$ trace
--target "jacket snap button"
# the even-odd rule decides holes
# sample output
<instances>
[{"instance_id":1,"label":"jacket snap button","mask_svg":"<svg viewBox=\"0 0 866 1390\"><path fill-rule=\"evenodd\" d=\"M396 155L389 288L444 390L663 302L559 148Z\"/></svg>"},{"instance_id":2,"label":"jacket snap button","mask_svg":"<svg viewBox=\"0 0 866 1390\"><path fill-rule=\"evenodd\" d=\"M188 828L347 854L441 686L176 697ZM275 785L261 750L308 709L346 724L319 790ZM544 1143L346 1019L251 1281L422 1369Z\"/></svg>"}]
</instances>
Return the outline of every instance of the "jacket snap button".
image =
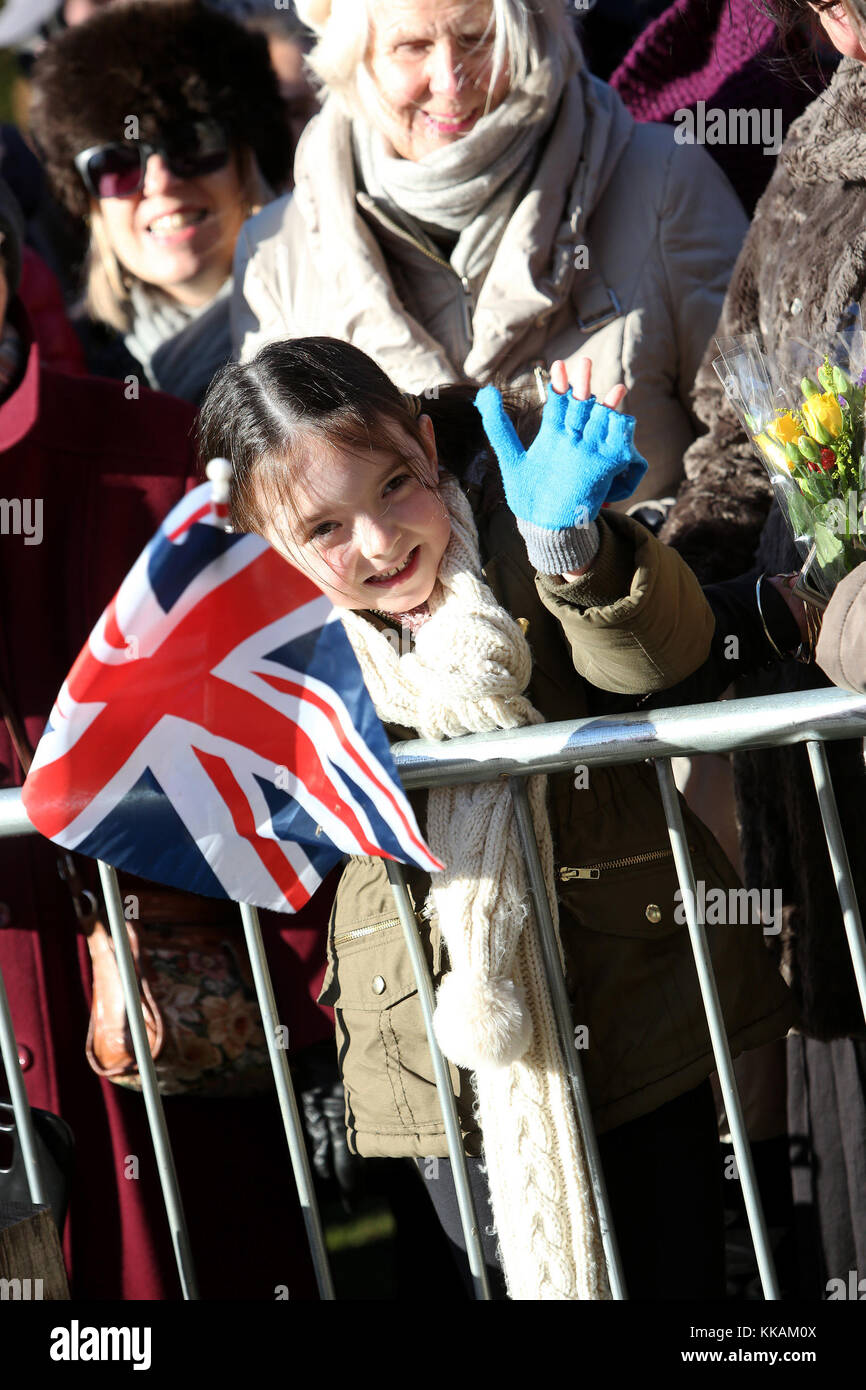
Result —
<instances>
[{"instance_id":1,"label":"jacket snap button","mask_svg":"<svg viewBox=\"0 0 866 1390\"><path fill-rule=\"evenodd\" d=\"M33 1061L33 1055L31 1050L24 1044L18 1043L17 1046L18 1059L20 1067L24 1071L28 1070L32 1065Z\"/></svg>"},{"instance_id":2,"label":"jacket snap button","mask_svg":"<svg viewBox=\"0 0 866 1390\"><path fill-rule=\"evenodd\" d=\"M791 302L790 311L792 315L797 316L801 314L803 310L803 305L802 301L798 296Z\"/></svg>"},{"instance_id":3,"label":"jacket snap button","mask_svg":"<svg viewBox=\"0 0 866 1390\"><path fill-rule=\"evenodd\" d=\"M651 903L646 906L645 912L646 918L653 923L657 923L661 920L662 914L660 908L655 903Z\"/></svg>"},{"instance_id":4,"label":"jacket snap button","mask_svg":"<svg viewBox=\"0 0 866 1390\"><path fill-rule=\"evenodd\" d=\"M386 984L384 978L380 975L373 977L372 984L373 991L377 994L382 994L386 988Z\"/></svg>"},{"instance_id":5,"label":"jacket snap button","mask_svg":"<svg viewBox=\"0 0 866 1390\"><path fill-rule=\"evenodd\" d=\"M6 903L0 902L0 928L8 926L11 919L11 913L9 907Z\"/></svg>"}]
</instances>

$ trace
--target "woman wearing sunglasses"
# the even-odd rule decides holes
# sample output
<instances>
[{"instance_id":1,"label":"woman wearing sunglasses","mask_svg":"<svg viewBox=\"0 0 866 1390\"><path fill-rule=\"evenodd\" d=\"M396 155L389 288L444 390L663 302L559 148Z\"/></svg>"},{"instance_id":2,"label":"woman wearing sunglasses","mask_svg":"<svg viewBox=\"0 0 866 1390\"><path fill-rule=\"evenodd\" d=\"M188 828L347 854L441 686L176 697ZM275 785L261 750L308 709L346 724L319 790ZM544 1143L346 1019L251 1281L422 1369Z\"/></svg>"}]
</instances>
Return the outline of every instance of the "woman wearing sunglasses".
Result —
<instances>
[{"instance_id":1,"label":"woman wearing sunglasses","mask_svg":"<svg viewBox=\"0 0 866 1390\"><path fill-rule=\"evenodd\" d=\"M147 385L198 403L214 371L231 356L229 308L234 247L242 222L284 185L290 162L278 87L264 39L198 3L146 0L112 8L51 42L35 66L31 126L52 183L66 210L89 224L89 246L84 268L84 299L75 315L92 371L119 377L144 374Z\"/></svg>"}]
</instances>

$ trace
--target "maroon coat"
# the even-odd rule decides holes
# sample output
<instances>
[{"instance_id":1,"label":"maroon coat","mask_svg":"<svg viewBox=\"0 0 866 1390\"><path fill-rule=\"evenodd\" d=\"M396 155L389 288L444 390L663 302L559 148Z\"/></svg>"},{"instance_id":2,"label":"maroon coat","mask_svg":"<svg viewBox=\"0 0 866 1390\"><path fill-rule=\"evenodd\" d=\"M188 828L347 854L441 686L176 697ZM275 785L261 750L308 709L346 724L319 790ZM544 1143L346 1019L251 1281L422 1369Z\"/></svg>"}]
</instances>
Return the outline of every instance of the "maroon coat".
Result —
<instances>
[{"instance_id":1,"label":"maroon coat","mask_svg":"<svg viewBox=\"0 0 866 1390\"><path fill-rule=\"evenodd\" d=\"M196 412L185 403L143 390L139 399L127 399L121 383L65 375L40 366L39 348L32 344L22 384L0 408L0 497L42 500L43 536L40 544L25 544L25 535L0 534L0 678L26 725L31 744L37 742L58 690L94 622L165 514L198 479L191 433ZM64 1116L77 1136L77 1161L65 1240L74 1296L89 1298L176 1298L178 1286L141 1098L96 1077L84 1061L90 974L86 945L56 872L57 852L45 840L0 840L0 957L31 1103ZM203 1296L273 1299L276 1284L287 1284L292 1298L315 1295L276 1103L268 1099L236 1101L170 1098L165 1103ZM294 1049L332 1034L331 1013L314 1003L324 969L324 934L329 902L323 899L293 918L271 918L265 930L279 1006ZM0 784L19 785L22 778L4 726L0 722ZM124 1177L124 1159L132 1153L141 1160L138 1180ZM32 343L26 318L18 321Z\"/></svg>"},{"instance_id":2,"label":"maroon coat","mask_svg":"<svg viewBox=\"0 0 866 1390\"><path fill-rule=\"evenodd\" d=\"M67 314L59 281L49 266L31 247L25 245L21 247L22 263L18 299L26 310L33 334L39 347L42 363L56 370L77 375L87 374L84 352L77 334Z\"/></svg>"}]
</instances>

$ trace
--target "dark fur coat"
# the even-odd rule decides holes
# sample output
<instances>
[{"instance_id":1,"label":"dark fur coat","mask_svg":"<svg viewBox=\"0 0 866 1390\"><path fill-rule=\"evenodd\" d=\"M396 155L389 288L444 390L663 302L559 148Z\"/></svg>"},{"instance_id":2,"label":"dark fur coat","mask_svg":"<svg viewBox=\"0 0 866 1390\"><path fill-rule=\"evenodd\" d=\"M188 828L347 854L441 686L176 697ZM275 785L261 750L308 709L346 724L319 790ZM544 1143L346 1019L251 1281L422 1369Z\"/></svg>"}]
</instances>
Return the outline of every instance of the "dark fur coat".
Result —
<instances>
[{"instance_id":1,"label":"dark fur coat","mask_svg":"<svg viewBox=\"0 0 866 1390\"><path fill-rule=\"evenodd\" d=\"M831 84L791 127L772 179L758 206L728 291L717 335L723 337L758 331L771 354L790 335L819 341L836 330L852 302L866 308L866 66L844 59ZM823 1039L865 1032L805 749L802 745L736 757L735 768L748 885L782 889L785 907L781 951L802 1011L804 1031ZM741 428L711 365L719 350L712 341L696 380L695 409L708 430L686 453L684 482L662 537L682 552L705 583L731 577L756 563L770 574L800 568L799 560L769 486L767 475ZM866 909L866 837L862 832L866 800L866 772L861 741L827 745L859 902ZM739 696L816 688L829 683L819 670L790 661L736 688Z\"/></svg>"}]
</instances>

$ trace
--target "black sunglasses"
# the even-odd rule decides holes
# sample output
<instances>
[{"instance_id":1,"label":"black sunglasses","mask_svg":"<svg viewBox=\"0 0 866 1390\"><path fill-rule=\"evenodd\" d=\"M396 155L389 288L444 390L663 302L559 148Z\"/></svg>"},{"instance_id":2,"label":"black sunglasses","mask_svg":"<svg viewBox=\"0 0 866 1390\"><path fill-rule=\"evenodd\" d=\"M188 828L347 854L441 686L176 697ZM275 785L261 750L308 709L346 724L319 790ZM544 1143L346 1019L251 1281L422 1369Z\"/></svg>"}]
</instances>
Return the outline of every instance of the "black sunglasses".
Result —
<instances>
[{"instance_id":1,"label":"black sunglasses","mask_svg":"<svg viewBox=\"0 0 866 1390\"><path fill-rule=\"evenodd\" d=\"M144 185L148 158L154 154L160 154L175 177L185 179L198 177L215 172L226 166L230 156L230 146L225 129L216 122L198 122L186 130L176 132L156 145L140 140L128 140L89 147L75 156L74 163L88 191L95 198L129 198L140 192Z\"/></svg>"}]
</instances>

